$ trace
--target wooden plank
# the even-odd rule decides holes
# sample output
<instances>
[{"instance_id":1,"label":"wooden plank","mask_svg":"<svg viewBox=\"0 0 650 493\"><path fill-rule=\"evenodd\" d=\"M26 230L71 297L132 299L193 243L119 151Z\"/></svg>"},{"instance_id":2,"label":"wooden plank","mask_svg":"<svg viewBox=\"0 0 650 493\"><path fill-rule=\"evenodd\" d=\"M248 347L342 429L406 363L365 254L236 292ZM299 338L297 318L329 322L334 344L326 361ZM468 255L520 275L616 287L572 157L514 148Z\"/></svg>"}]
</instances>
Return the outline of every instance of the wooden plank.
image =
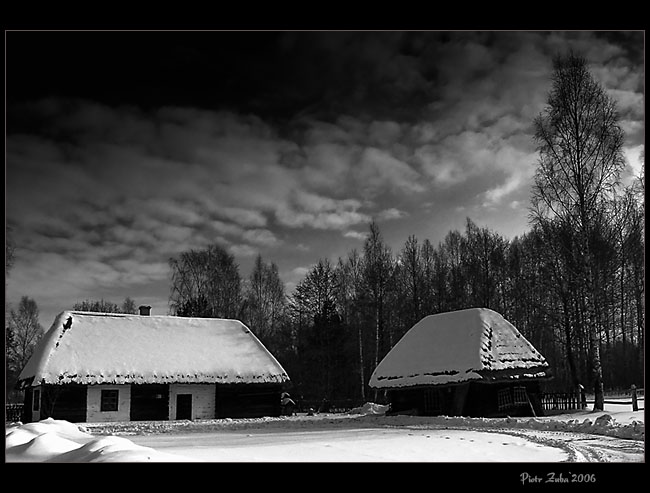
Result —
<instances>
[{"instance_id":1,"label":"wooden plank","mask_svg":"<svg viewBox=\"0 0 650 493\"><path fill-rule=\"evenodd\" d=\"M281 412L280 396L281 390L280 385L252 384L234 384L232 385L217 385L216 394L216 408L217 418L240 418L270 416L279 416Z\"/></svg>"},{"instance_id":2,"label":"wooden plank","mask_svg":"<svg viewBox=\"0 0 650 493\"><path fill-rule=\"evenodd\" d=\"M85 422L87 419L87 390L85 385L71 384L63 385L47 385L43 387L41 411L41 419L48 417L55 419L73 422Z\"/></svg>"}]
</instances>

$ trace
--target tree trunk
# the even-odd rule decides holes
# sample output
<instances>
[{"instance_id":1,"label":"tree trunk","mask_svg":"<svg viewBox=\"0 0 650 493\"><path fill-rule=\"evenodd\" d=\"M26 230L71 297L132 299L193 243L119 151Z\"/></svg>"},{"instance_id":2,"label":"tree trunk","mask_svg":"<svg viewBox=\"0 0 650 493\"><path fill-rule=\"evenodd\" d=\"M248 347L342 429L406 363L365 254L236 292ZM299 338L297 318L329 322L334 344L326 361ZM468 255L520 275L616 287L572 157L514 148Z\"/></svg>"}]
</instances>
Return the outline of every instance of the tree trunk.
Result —
<instances>
[{"instance_id":1,"label":"tree trunk","mask_svg":"<svg viewBox=\"0 0 650 493\"><path fill-rule=\"evenodd\" d=\"M564 308L564 325L566 344L566 355L572 381L574 389L580 383L576 369L572 346L573 342L571 331L571 327L570 320L568 312L568 304L565 299L563 302Z\"/></svg>"},{"instance_id":2,"label":"tree trunk","mask_svg":"<svg viewBox=\"0 0 650 493\"><path fill-rule=\"evenodd\" d=\"M602 370L600 352L600 345L595 330L589 329L589 342L592 359L591 363L592 363L594 383L594 390L595 398L593 411L600 411L604 410L604 388L602 374Z\"/></svg>"},{"instance_id":3,"label":"tree trunk","mask_svg":"<svg viewBox=\"0 0 650 493\"><path fill-rule=\"evenodd\" d=\"M362 329L359 323L358 330L359 353L360 375L360 380L361 398L364 403L366 398L365 395L365 376L364 365L363 346Z\"/></svg>"},{"instance_id":4,"label":"tree trunk","mask_svg":"<svg viewBox=\"0 0 650 493\"><path fill-rule=\"evenodd\" d=\"M594 387L594 411L600 411L604 410L604 389L602 368L600 350L599 329L596 316L595 303L595 291L594 278L588 243L585 241L586 252L583 253L583 265L585 269L586 278L584 298L587 306L585 307L586 325L588 333L588 342L591 359Z\"/></svg>"},{"instance_id":5,"label":"tree trunk","mask_svg":"<svg viewBox=\"0 0 650 493\"><path fill-rule=\"evenodd\" d=\"M380 339L380 315L379 304L377 303L376 315L375 320L375 346L374 365L374 369L376 369L378 365L379 361ZM378 392L376 388L374 392L374 397L375 401L377 400Z\"/></svg>"}]
</instances>

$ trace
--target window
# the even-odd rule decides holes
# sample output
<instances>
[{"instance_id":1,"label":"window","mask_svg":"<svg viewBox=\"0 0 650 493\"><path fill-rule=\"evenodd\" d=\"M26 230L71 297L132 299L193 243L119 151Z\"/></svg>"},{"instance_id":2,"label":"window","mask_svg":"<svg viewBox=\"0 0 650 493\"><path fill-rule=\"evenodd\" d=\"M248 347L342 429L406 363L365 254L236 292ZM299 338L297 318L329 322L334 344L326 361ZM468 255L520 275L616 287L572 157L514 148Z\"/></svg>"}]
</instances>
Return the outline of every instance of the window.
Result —
<instances>
[{"instance_id":1,"label":"window","mask_svg":"<svg viewBox=\"0 0 650 493\"><path fill-rule=\"evenodd\" d=\"M528 398L526 392L526 388L522 386L520 387L514 387L514 404L517 405L527 405L528 403Z\"/></svg>"},{"instance_id":2,"label":"window","mask_svg":"<svg viewBox=\"0 0 650 493\"><path fill-rule=\"evenodd\" d=\"M39 411L40 407L40 390L36 388L33 392L33 411Z\"/></svg>"},{"instance_id":3,"label":"window","mask_svg":"<svg viewBox=\"0 0 650 493\"><path fill-rule=\"evenodd\" d=\"M513 401L511 393L509 388L504 388L499 390L497 394L498 404L498 410L500 411L509 408L513 406Z\"/></svg>"},{"instance_id":4,"label":"window","mask_svg":"<svg viewBox=\"0 0 650 493\"><path fill-rule=\"evenodd\" d=\"M118 411L118 403L119 391L114 389L109 390L101 390L101 412Z\"/></svg>"}]
</instances>

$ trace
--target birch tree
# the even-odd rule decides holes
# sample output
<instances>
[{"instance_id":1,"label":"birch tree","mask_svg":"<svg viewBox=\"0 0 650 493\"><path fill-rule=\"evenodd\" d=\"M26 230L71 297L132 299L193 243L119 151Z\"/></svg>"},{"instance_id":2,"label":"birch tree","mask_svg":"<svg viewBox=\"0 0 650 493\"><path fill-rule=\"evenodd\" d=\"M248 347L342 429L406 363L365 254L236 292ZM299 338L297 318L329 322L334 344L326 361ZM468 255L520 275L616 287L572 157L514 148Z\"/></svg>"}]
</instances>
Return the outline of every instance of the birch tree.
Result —
<instances>
[{"instance_id":1,"label":"birch tree","mask_svg":"<svg viewBox=\"0 0 650 493\"><path fill-rule=\"evenodd\" d=\"M531 210L534 222L558 221L574 228L576 232L576 254L579 260L576 278L580 292L580 307L585 316L583 320L587 332L595 398L594 410L602 410L604 405L602 369L600 354L599 332L594 305L597 295L595 288L594 256L592 240L595 225L601 211L612 198L625 163L622 148L625 136L619 125L616 105L589 71L586 60L577 54L555 57L553 65L552 86L545 109L534 121L536 143L539 156L532 196Z\"/></svg>"}]
</instances>

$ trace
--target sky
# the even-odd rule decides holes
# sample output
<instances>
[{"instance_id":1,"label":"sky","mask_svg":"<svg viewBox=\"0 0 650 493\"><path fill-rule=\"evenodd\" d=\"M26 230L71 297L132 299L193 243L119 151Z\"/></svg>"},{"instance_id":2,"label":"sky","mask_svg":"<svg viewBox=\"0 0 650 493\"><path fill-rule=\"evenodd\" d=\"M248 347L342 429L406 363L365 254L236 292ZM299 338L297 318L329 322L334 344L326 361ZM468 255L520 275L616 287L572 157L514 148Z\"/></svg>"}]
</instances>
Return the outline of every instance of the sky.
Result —
<instances>
[{"instance_id":1,"label":"sky","mask_svg":"<svg viewBox=\"0 0 650 493\"><path fill-rule=\"evenodd\" d=\"M452 230L463 230L467 218L510 239L527 231L530 188L537 161L532 124L547 102L553 57L571 49L585 55L591 71L618 105L628 164L622 178L625 184L640 172L644 130L644 31L45 31L5 31L6 72L5 218L15 245L15 262L6 281L7 301L16 307L22 295L36 300L42 325L48 329L57 314L86 299L104 299L120 304L126 296L153 307L153 314L167 314L171 281L168 259L217 243L234 255L243 279L248 278L255 256L277 264L288 294L320 258L335 262L355 248L361 252L370 221L375 220L392 251L398 252L410 234L437 245Z\"/></svg>"}]
</instances>

